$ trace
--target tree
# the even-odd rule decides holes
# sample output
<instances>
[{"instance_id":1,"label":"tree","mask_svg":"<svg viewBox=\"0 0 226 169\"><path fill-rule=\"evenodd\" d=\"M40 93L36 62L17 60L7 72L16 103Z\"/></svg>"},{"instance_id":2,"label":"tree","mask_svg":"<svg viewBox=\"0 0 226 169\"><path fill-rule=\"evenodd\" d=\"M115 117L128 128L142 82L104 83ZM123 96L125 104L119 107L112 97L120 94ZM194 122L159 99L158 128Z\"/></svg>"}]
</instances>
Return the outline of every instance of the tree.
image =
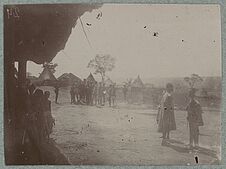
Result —
<instances>
[{"instance_id":1,"label":"tree","mask_svg":"<svg viewBox=\"0 0 226 169\"><path fill-rule=\"evenodd\" d=\"M131 78L127 79L124 83L124 84L127 88L130 87L131 87L133 79Z\"/></svg>"},{"instance_id":2,"label":"tree","mask_svg":"<svg viewBox=\"0 0 226 169\"><path fill-rule=\"evenodd\" d=\"M192 74L191 77L186 77L184 78L185 82L187 82L189 86L191 89L194 88L195 84L199 82L202 82L203 80L201 76L200 78L200 76L196 74Z\"/></svg>"},{"instance_id":3,"label":"tree","mask_svg":"<svg viewBox=\"0 0 226 169\"><path fill-rule=\"evenodd\" d=\"M45 62L43 65L43 68L47 68L54 74L56 70L54 69L59 65L56 63L48 62L50 63Z\"/></svg>"},{"instance_id":4,"label":"tree","mask_svg":"<svg viewBox=\"0 0 226 169\"><path fill-rule=\"evenodd\" d=\"M91 59L90 62L89 62L87 67L90 68L94 69L95 70L94 74L100 74L102 79L102 82L104 82L107 70L108 71L112 71L115 66L115 58L111 57L113 56L107 55L99 55L97 54L94 59Z\"/></svg>"}]
</instances>

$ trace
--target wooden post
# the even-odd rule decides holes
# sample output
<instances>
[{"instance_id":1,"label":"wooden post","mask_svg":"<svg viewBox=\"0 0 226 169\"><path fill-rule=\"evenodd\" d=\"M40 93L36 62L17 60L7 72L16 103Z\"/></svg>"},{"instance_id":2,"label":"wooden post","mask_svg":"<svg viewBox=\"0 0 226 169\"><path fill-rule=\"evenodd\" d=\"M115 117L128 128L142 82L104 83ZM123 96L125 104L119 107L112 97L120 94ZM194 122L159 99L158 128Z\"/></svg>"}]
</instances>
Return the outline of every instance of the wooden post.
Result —
<instances>
[{"instance_id":1,"label":"wooden post","mask_svg":"<svg viewBox=\"0 0 226 169\"><path fill-rule=\"evenodd\" d=\"M23 59L21 59L18 63L18 84L20 87L24 87L25 86L26 78L26 65L27 61Z\"/></svg>"}]
</instances>

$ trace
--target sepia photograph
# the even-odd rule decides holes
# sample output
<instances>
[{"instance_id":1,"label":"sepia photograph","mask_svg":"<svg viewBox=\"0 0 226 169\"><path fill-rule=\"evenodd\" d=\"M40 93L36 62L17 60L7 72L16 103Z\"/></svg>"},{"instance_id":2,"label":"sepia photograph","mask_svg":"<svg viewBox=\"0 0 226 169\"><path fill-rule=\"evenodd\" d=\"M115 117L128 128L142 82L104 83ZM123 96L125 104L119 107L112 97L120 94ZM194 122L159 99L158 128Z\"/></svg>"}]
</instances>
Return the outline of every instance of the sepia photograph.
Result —
<instances>
[{"instance_id":1,"label":"sepia photograph","mask_svg":"<svg viewBox=\"0 0 226 169\"><path fill-rule=\"evenodd\" d=\"M78 4L25 4L3 5L4 39L4 147L5 165L125 165L134 166L173 165L177 166L216 165L221 165L221 107L222 93L221 20L220 6L216 4L117 4L110 3L95 4L76 3Z\"/></svg>"}]
</instances>

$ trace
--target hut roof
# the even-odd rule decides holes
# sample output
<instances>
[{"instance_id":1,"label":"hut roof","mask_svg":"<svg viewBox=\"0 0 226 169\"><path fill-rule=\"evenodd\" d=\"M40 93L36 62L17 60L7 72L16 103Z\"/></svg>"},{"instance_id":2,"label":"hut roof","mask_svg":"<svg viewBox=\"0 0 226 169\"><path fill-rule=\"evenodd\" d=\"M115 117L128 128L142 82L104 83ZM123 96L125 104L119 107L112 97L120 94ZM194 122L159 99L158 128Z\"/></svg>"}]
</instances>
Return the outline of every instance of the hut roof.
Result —
<instances>
[{"instance_id":1,"label":"hut roof","mask_svg":"<svg viewBox=\"0 0 226 169\"><path fill-rule=\"evenodd\" d=\"M91 12L92 10L100 7L100 4L35 4L21 4L17 5L4 5L4 43L5 51L11 51L10 55L9 53L4 53L12 56L14 61L22 60L20 59L33 61L38 64L41 64L45 62L50 62L56 55L60 50L64 49L66 43L71 33L72 29L76 24L77 19L87 11Z\"/></svg>"},{"instance_id":2,"label":"hut roof","mask_svg":"<svg viewBox=\"0 0 226 169\"><path fill-rule=\"evenodd\" d=\"M136 87L140 88L144 87L144 85L139 75L138 76L134 81L133 80L132 87Z\"/></svg>"},{"instance_id":3,"label":"hut roof","mask_svg":"<svg viewBox=\"0 0 226 169\"><path fill-rule=\"evenodd\" d=\"M60 77L56 78L60 81L69 80L78 82L76 81L82 81L80 78L75 75L71 73L66 73L62 74Z\"/></svg>"},{"instance_id":4,"label":"hut roof","mask_svg":"<svg viewBox=\"0 0 226 169\"><path fill-rule=\"evenodd\" d=\"M52 81L56 81L57 80L53 74L49 69L45 67L42 72L38 78L38 81L46 81L47 80Z\"/></svg>"},{"instance_id":5,"label":"hut roof","mask_svg":"<svg viewBox=\"0 0 226 169\"><path fill-rule=\"evenodd\" d=\"M110 85L114 84L114 83L109 77L105 82L105 83L107 86Z\"/></svg>"},{"instance_id":6,"label":"hut roof","mask_svg":"<svg viewBox=\"0 0 226 169\"><path fill-rule=\"evenodd\" d=\"M87 78L87 81L94 82L96 82L95 78L93 76L91 72Z\"/></svg>"}]
</instances>

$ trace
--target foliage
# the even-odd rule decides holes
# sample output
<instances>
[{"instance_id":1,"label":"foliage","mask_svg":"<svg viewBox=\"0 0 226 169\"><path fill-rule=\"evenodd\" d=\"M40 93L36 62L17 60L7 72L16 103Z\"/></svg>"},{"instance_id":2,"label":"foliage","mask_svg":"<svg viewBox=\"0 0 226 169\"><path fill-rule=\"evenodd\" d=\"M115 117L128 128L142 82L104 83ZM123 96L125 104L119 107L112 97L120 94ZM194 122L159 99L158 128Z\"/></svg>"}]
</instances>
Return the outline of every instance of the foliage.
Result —
<instances>
[{"instance_id":1,"label":"foliage","mask_svg":"<svg viewBox=\"0 0 226 169\"><path fill-rule=\"evenodd\" d=\"M127 79L124 83L126 87L130 87L132 84L133 79L132 78L128 78L130 79Z\"/></svg>"},{"instance_id":2,"label":"foliage","mask_svg":"<svg viewBox=\"0 0 226 169\"><path fill-rule=\"evenodd\" d=\"M94 74L100 74L102 79L102 81L104 81L106 72L108 71L112 71L114 69L115 65L115 58L109 55L99 55L97 54L94 59L91 59L90 62L89 62L87 67L90 68L94 69L95 70Z\"/></svg>"},{"instance_id":3,"label":"foliage","mask_svg":"<svg viewBox=\"0 0 226 169\"><path fill-rule=\"evenodd\" d=\"M59 65L56 63L51 63L53 62L47 63L46 61L43 65L43 68L47 68L54 74L56 70L54 69Z\"/></svg>"}]
</instances>

